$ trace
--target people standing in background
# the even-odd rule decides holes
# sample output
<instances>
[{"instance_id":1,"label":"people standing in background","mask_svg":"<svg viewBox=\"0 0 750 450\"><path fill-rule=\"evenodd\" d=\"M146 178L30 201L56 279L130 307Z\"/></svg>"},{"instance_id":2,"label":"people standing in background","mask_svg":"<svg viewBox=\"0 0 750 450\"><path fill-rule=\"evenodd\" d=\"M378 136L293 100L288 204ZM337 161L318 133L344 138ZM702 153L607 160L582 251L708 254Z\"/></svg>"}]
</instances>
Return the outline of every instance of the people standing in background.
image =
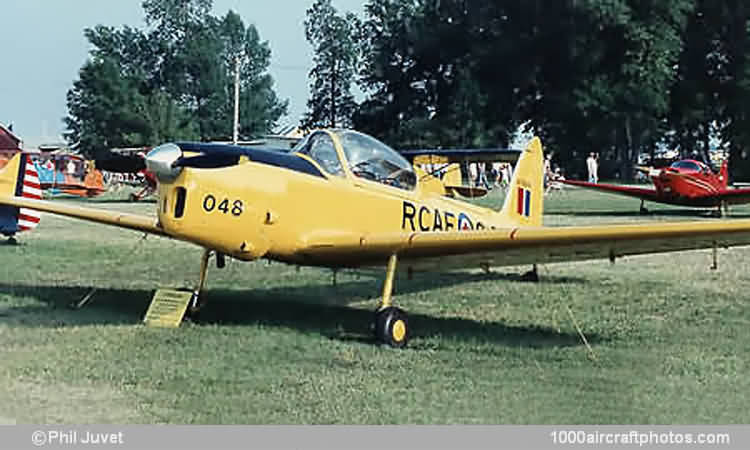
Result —
<instances>
[{"instance_id":1,"label":"people standing in background","mask_svg":"<svg viewBox=\"0 0 750 450\"><path fill-rule=\"evenodd\" d=\"M598 183L598 164L594 152L591 152L589 156L586 161L587 168L588 172L588 183Z\"/></svg>"},{"instance_id":2,"label":"people standing in background","mask_svg":"<svg viewBox=\"0 0 750 450\"><path fill-rule=\"evenodd\" d=\"M482 186L491 191L491 186L489 183L487 172L487 167L485 163L478 163L478 173L477 188Z\"/></svg>"},{"instance_id":3,"label":"people standing in background","mask_svg":"<svg viewBox=\"0 0 750 450\"><path fill-rule=\"evenodd\" d=\"M510 185L511 178L512 176L512 172L513 170L510 163L504 163L503 167L502 168L502 181L503 189L506 190Z\"/></svg>"},{"instance_id":4,"label":"people standing in background","mask_svg":"<svg viewBox=\"0 0 750 450\"><path fill-rule=\"evenodd\" d=\"M492 163L493 171L493 175L494 177L493 182L496 187L501 187L502 177L503 176L502 171L503 163L498 162L494 162Z\"/></svg>"},{"instance_id":5,"label":"people standing in background","mask_svg":"<svg viewBox=\"0 0 750 450\"><path fill-rule=\"evenodd\" d=\"M594 183L598 183L599 179L598 174L599 162L600 158L600 154L597 152L595 154L594 179Z\"/></svg>"},{"instance_id":6,"label":"people standing in background","mask_svg":"<svg viewBox=\"0 0 750 450\"><path fill-rule=\"evenodd\" d=\"M543 175L543 186L546 190L550 182L550 178L552 174L552 154L548 153L545 158L544 162Z\"/></svg>"}]
</instances>

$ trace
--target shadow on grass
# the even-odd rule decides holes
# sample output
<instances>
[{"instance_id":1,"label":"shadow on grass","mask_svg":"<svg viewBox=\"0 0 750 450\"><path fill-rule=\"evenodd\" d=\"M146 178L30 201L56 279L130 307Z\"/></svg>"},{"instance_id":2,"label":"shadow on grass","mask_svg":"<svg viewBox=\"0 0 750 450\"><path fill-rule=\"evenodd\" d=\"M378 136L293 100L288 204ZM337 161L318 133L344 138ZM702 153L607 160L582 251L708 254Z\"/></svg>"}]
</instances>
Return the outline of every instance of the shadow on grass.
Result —
<instances>
[{"instance_id":1,"label":"shadow on grass","mask_svg":"<svg viewBox=\"0 0 750 450\"><path fill-rule=\"evenodd\" d=\"M315 289L315 298L305 300L309 287L299 287L240 291L217 289L205 291L204 295L207 305L192 321L198 325L257 325L285 327L305 332L317 333L335 340L374 343L371 328L374 314L375 302L372 310L351 307L338 303L325 303L325 299L341 296L341 288L329 286ZM98 289L89 304L78 310L71 309L70 304L79 300L87 293L89 289L47 286L13 286L0 284L0 291L19 297L30 297L48 305L10 306L0 305L0 322L32 327L50 327L92 325L125 325L139 322L147 310L153 291L117 289ZM474 342L485 342L517 347L577 346L582 344L576 333L566 333L543 327L507 325L499 322L484 322L458 317L444 318L414 313L408 315L413 338L438 338L443 337ZM589 341L594 343L607 339L600 336L586 334ZM374 284L370 282L357 282L359 284Z\"/></svg>"},{"instance_id":2,"label":"shadow on grass","mask_svg":"<svg viewBox=\"0 0 750 450\"><path fill-rule=\"evenodd\" d=\"M500 281L506 281L523 282L522 277L525 271L523 272L498 272L494 270L489 273L477 272L449 272L429 275L419 274L415 275L414 280L407 280L405 276L400 276L398 280L399 284L395 287L401 292L406 293L473 282ZM541 272L540 279L543 283L552 284L582 284L587 282L586 278L578 277L550 275L545 272Z\"/></svg>"}]
</instances>

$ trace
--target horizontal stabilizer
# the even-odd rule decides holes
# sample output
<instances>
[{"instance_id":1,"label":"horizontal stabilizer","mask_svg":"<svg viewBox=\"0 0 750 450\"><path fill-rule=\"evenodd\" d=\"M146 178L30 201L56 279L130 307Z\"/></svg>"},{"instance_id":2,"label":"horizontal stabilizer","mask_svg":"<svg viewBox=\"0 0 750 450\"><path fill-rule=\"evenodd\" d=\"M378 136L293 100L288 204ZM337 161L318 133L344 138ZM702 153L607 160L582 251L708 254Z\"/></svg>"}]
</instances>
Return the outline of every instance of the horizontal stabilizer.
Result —
<instances>
[{"instance_id":1,"label":"horizontal stabilizer","mask_svg":"<svg viewBox=\"0 0 750 450\"><path fill-rule=\"evenodd\" d=\"M420 149L412 150L400 151L401 155L408 159L414 164L445 164L461 162L506 162L515 163L523 152L521 150L511 149Z\"/></svg>"},{"instance_id":2,"label":"horizontal stabilizer","mask_svg":"<svg viewBox=\"0 0 750 450\"><path fill-rule=\"evenodd\" d=\"M486 188L481 187L477 187L462 185L446 185L445 187L446 191L456 193L463 197L467 197L471 198L480 197L487 195L488 191Z\"/></svg>"}]
</instances>

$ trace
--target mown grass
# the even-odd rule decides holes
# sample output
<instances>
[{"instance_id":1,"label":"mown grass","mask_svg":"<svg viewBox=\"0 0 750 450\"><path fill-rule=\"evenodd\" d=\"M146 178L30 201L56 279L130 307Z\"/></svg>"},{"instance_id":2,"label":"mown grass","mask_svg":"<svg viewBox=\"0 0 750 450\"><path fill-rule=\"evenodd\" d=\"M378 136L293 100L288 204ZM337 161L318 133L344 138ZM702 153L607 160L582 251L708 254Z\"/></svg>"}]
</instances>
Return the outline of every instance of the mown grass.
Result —
<instances>
[{"instance_id":1,"label":"mown grass","mask_svg":"<svg viewBox=\"0 0 750 450\"><path fill-rule=\"evenodd\" d=\"M517 275L528 267L501 268L488 275L473 273L432 274L397 280L397 302L409 311L413 336L409 349L395 350L375 345L368 332L383 273L375 271L340 272L333 287L330 271L279 264L230 262L225 270L211 269L206 294L210 303L199 319L174 330L148 328L139 324L156 286L192 286L197 275L200 250L192 245L77 221L45 215L38 232L21 236L22 246L0 246L0 422L109 423L366 423L469 424L480 423L749 423L747 403L750 313L747 303L750 281L745 262L750 249L721 250L719 271L710 271L710 250L628 258L613 264L601 261L542 266L539 284L521 283ZM656 220L712 220L690 210L652 206L653 215L638 216L638 201L578 190L547 196L545 223L557 225ZM112 196L85 203L149 214L155 205L120 203ZM80 311L67 308L94 287L93 302ZM585 334L594 356L584 346L571 316ZM502 194L495 192L481 202L499 203ZM750 208L734 208L733 216L747 217Z\"/></svg>"}]
</instances>

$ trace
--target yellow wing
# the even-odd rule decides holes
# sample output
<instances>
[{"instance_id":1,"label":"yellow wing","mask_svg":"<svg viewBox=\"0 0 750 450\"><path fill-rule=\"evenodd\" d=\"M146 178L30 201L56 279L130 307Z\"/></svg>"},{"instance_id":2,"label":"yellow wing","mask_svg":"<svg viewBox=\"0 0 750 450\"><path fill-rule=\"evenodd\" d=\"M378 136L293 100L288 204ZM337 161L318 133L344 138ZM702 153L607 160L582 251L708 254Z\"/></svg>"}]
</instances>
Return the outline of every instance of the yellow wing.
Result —
<instances>
[{"instance_id":1,"label":"yellow wing","mask_svg":"<svg viewBox=\"0 0 750 450\"><path fill-rule=\"evenodd\" d=\"M312 240L303 253L309 258L326 260L332 265L345 265L352 260L352 254L358 254L362 265L383 264L391 254L397 254L402 264L415 270L465 268L583 260L675 251L705 248L750 245L750 219L720 222L686 222L634 225L615 225L560 227L516 227L485 231L414 233L398 233L368 236L355 242L329 242L326 246L315 246Z\"/></svg>"},{"instance_id":2,"label":"yellow wing","mask_svg":"<svg viewBox=\"0 0 750 450\"><path fill-rule=\"evenodd\" d=\"M0 205L6 205L14 207L31 209L115 226L161 235L167 235L154 218L124 213L68 205L40 200L25 198L17 195L20 183L24 183L23 165L19 163L25 157L21 152L14 156L6 167L0 171Z\"/></svg>"},{"instance_id":3,"label":"yellow wing","mask_svg":"<svg viewBox=\"0 0 750 450\"><path fill-rule=\"evenodd\" d=\"M61 203L15 197L0 196L0 205L6 205L46 212L95 222L164 236L168 235L158 224L156 219L151 217L112 211L61 204Z\"/></svg>"}]
</instances>

